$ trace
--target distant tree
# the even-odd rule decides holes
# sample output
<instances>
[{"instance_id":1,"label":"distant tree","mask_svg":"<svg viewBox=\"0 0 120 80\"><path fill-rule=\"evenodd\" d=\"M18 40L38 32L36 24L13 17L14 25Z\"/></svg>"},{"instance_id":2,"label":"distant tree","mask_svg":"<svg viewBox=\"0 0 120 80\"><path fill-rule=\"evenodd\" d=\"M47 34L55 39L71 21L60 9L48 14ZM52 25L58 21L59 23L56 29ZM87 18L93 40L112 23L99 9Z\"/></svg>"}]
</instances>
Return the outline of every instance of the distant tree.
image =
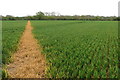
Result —
<instances>
[{"instance_id":1,"label":"distant tree","mask_svg":"<svg viewBox=\"0 0 120 80\"><path fill-rule=\"evenodd\" d=\"M4 16L0 15L2 16L2 20L79 20L92 21L90 20L94 21L98 20L96 21L115 21L119 20L120 22L120 17L112 16L107 17L103 16L99 16L89 15L80 15L82 16L78 15L72 15L74 16L68 15L61 15L60 13L56 12L44 12L44 13L40 11L36 13L36 15L31 16L19 17L15 17L10 15ZM0 19L1 21L1 16Z\"/></svg>"},{"instance_id":2,"label":"distant tree","mask_svg":"<svg viewBox=\"0 0 120 80\"><path fill-rule=\"evenodd\" d=\"M26 16L26 20L33 20L33 16Z\"/></svg>"},{"instance_id":3,"label":"distant tree","mask_svg":"<svg viewBox=\"0 0 120 80\"><path fill-rule=\"evenodd\" d=\"M100 20L100 17L98 16L95 17L96 20Z\"/></svg>"},{"instance_id":4,"label":"distant tree","mask_svg":"<svg viewBox=\"0 0 120 80\"><path fill-rule=\"evenodd\" d=\"M118 18L114 19L115 21L120 21L120 17L116 17ZM120 22L119 22L119 23L120 23Z\"/></svg>"},{"instance_id":5,"label":"distant tree","mask_svg":"<svg viewBox=\"0 0 120 80\"><path fill-rule=\"evenodd\" d=\"M55 12L51 12L51 16L55 16L56 13Z\"/></svg>"},{"instance_id":6,"label":"distant tree","mask_svg":"<svg viewBox=\"0 0 120 80\"><path fill-rule=\"evenodd\" d=\"M10 15L6 15L6 20L15 20L15 17Z\"/></svg>"},{"instance_id":7,"label":"distant tree","mask_svg":"<svg viewBox=\"0 0 120 80\"><path fill-rule=\"evenodd\" d=\"M46 15L44 16L48 16L49 13L47 12L43 13Z\"/></svg>"},{"instance_id":8,"label":"distant tree","mask_svg":"<svg viewBox=\"0 0 120 80\"><path fill-rule=\"evenodd\" d=\"M44 13L40 11L41 12L37 12L36 14L36 18L40 20L44 18L45 14Z\"/></svg>"}]
</instances>

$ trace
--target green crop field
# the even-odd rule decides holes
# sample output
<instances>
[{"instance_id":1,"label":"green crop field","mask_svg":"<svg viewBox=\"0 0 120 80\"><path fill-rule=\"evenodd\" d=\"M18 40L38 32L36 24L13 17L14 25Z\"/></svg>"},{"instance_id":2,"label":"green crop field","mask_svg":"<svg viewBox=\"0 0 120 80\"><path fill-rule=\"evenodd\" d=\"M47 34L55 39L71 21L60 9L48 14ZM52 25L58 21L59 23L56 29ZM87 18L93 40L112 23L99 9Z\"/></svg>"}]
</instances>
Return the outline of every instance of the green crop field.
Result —
<instances>
[{"instance_id":1,"label":"green crop field","mask_svg":"<svg viewBox=\"0 0 120 80\"><path fill-rule=\"evenodd\" d=\"M10 61L10 57L13 52L15 52L18 46L18 44L20 37L22 34L25 28L25 26L27 22L28 21L2 21L2 48L3 46L2 53L2 62L5 64L9 62Z\"/></svg>"},{"instance_id":2,"label":"green crop field","mask_svg":"<svg viewBox=\"0 0 120 80\"><path fill-rule=\"evenodd\" d=\"M47 75L45 76L51 77L55 77L59 78L63 77L67 78L71 78L75 77L80 78L86 78L84 77L91 78L89 77L96 78L117 78L118 76L118 56L117 51L118 43L118 23L114 21L31 21L32 25L34 28L33 32L35 36L36 40L37 38L39 42L43 49L43 53L45 54L47 61L48 68L47 69Z\"/></svg>"}]
</instances>

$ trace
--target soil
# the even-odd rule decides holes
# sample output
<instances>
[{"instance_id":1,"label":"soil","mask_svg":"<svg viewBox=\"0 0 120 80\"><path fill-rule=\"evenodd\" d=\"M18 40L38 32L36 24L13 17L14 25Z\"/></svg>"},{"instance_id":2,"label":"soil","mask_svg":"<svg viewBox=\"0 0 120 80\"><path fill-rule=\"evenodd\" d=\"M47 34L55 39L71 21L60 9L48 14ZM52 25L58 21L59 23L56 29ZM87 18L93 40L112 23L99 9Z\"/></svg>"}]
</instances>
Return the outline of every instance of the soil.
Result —
<instances>
[{"instance_id":1,"label":"soil","mask_svg":"<svg viewBox=\"0 0 120 80\"><path fill-rule=\"evenodd\" d=\"M45 56L42 54L41 53L42 48L40 48L40 46L38 44L37 40L35 39L33 33L32 35L33 26L32 28L31 24L29 20L26 26L25 31L24 31L22 36L20 40L18 50L14 53L12 57L13 61L13 62L7 65L7 69L8 75L12 78L44 78L45 76Z\"/></svg>"}]
</instances>

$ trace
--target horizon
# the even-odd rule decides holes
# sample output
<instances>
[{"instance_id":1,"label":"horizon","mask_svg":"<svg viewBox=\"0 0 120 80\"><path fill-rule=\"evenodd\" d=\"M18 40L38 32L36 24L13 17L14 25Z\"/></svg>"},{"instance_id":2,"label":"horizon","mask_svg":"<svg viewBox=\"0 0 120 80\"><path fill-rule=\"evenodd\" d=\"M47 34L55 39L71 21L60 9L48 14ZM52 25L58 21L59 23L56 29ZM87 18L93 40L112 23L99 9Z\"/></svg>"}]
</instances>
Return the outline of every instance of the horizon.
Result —
<instances>
[{"instance_id":1,"label":"horizon","mask_svg":"<svg viewBox=\"0 0 120 80\"><path fill-rule=\"evenodd\" d=\"M110 16L106 16L94 15L88 15L90 14L86 15L79 15L73 14L75 15L69 15L65 14L65 15L59 13L59 15L56 14L55 16L92 16L96 17L94 16L105 17L119 17L119 13L118 16L114 15ZM6 17L7 16L20 17L21 17L34 16L35 16L37 12L33 15L30 15L20 16L8 15L10 14L4 15L0 15L1 16ZM43 12L44 14L46 13L44 12ZM40 12L42 12L41 10ZM50 11L49 13L51 13ZM45 14L45 16L46 16L46 15Z\"/></svg>"}]
</instances>

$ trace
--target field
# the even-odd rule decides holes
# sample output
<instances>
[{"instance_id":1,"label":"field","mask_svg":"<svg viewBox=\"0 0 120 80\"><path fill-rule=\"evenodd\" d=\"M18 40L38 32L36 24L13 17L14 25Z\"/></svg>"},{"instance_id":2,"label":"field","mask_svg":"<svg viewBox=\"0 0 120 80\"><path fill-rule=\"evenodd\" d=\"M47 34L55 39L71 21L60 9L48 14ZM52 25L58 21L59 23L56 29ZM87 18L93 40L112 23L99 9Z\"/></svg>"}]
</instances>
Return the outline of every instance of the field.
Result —
<instances>
[{"instance_id":1,"label":"field","mask_svg":"<svg viewBox=\"0 0 120 80\"><path fill-rule=\"evenodd\" d=\"M18 46L19 40L25 28L25 26L27 22L28 21L2 21L2 42L3 40L2 44L3 48L2 51L2 60L3 64L5 64L9 62L10 62L10 58L11 54L15 52Z\"/></svg>"},{"instance_id":2,"label":"field","mask_svg":"<svg viewBox=\"0 0 120 80\"><path fill-rule=\"evenodd\" d=\"M33 28L32 32L33 32L35 38L37 39L38 43L42 48L42 52L45 56L46 61L47 65L46 73L46 77L59 78L63 78L61 77L68 78L118 78L118 55L117 51L118 47L118 22L116 21L81 21L69 20L71 21L64 20L66 21L58 20L60 21L54 20L48 20L44 21L31 21L31 24ZM24 32L27 21L3 21L2 24L3 24L2 29L2 43L3 47L2 52L2 60L3 64L8 64L11 60L11 56L18 48L18 44L19 42L23 32ZM32 56L29 55L31 58ZM27 58L25 57L26 58L21 58L23 59ZM24 57L24 56L25 55L21 56ZM29 61L32 62L32 61L33 60ZM31 52L33 51L28 51Z\"/></svg>"},{"instance_id":3,"label":"field","mask_svg":"<svg viewBox=\"0 0 120 80\"><path fill-rule=\"evenodd\" d=\"M0 21L0 42L2 42L2 21ZM2 43L0 43L0 65L2 62Z\"/></svg>"},{"instance_id":4,"label":"field","mask_svg":"<svg viewBox=\"0 0 120 80\"><path fill-rule=\"evenodd\" d=\"M96 78L117 78L118 76L118 56L117 51L118 43L118 30L117 25L118 23L114 21L31 21L32 25L34 28L33 33L35 36L35 37L39 42L43 49L43 53L45 54L47 61L48 69L47 67L47 72L46 76L51 77L55 77L59 78L63 77L68 78L70 77L71 78L75 77L80 78L86 78L84 77L91 78L89 77Z\"/></svg>"},{"instance_id":5,"label":"field","mask_svg":"<svg viewBox=\"0 0 120 80\"><path fill-rule=\"evenodd\" d=\"M1 41L0 46L0 80L2 77L2 71L1 73L2 69L2 65L1 67L2 63L2 21L0 21L0 43Z\"/></svg>"}]
</instances>

